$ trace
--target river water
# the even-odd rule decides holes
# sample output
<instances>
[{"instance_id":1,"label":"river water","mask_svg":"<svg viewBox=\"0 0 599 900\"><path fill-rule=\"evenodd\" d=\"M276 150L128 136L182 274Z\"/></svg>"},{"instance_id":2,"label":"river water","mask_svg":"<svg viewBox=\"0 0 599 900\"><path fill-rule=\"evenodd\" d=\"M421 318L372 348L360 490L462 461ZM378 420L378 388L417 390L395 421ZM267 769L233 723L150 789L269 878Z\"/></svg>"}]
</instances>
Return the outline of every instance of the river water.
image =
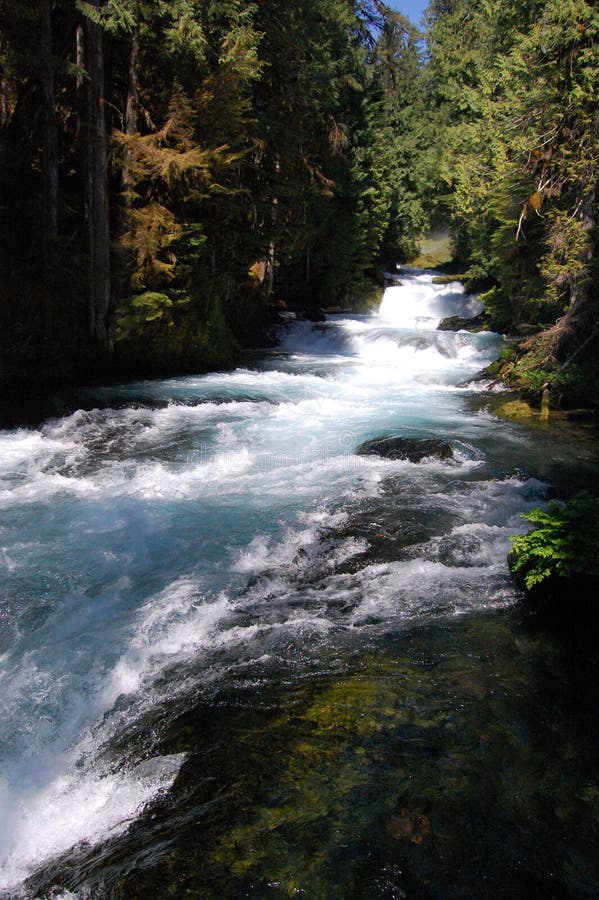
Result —
<instances>
[{"instance_id":1,"label":"river water","mask_svg":"<svg viewBox=\"0 0 599 900\"><path fill-rule=\"evenodd\" d=\"M112 386L57 399L66 409L37 427L0 431L0 704L0 897L592 897L599 892L596 853L599 789L593 732L596 691L590 674L595 657L528 623L505 564L510 535L525 530L520 514L546 498L550 482L566 483L597 466L595 443L558 428L533 430L494 417L492 389L475 377L500 352L500 337L436 331L441 317L476 314L479 302L456 285L434 286L431 272L408 270L386 292L378 315L334 315L322 324L295 322L282 329L280 345L233 372ZM395 434L448 440L455 458L409 463L354 455L364 439Z\"/></svg>"}]
</instances>

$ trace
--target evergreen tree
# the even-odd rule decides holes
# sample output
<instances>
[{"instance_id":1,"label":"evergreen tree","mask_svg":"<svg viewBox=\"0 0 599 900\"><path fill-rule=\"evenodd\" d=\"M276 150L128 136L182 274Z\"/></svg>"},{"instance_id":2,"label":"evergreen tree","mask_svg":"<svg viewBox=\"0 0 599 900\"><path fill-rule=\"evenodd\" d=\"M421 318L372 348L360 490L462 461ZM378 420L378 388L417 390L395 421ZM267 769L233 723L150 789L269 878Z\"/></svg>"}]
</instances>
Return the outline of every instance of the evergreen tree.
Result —
<instances>
[{"instance_id":1,"label":"evergreen tree","mask_svg":"<svg viewBox=\"0 0 599 900\"><path fill-rule=\"evenodd\" d=\"M394 263L425 223L420 160L423 137L417 83L421 67L416 34L407 21L377 0L303 0L290 6L278 0L172 0L0 0L0 160L6 223L0 238L7 294L21 300L4 306L6 352L19 354L19 342L10 335L26 334L31 354L49 359L104 359L103 364L150 369L208 366L233 359L236 339L254 333L270 296L305 305L358 299L382 279L382 263Z\"/></svg>"},{"instance_id":2,"label":"evergreen tree","mask_svg":"<svg viewBox=\"0 0 599 900\"><path fill-rule=\"evenodd\" d=\"M486 298L500 327L512 327L523 321L548 325L567 310L586 309L595 248L594 235L597 150L597 40L598 14L593 5L582 0L549 0L524 4L491 0L473 9L462 0L434 1L428 11L430 59L427 71L431 108L439 136L431 155L430 171L438 170L437 188L440 208L452 225L457 254L470 268L470 277L482 284L495 285Z\"/></svg>"}]
</instances>

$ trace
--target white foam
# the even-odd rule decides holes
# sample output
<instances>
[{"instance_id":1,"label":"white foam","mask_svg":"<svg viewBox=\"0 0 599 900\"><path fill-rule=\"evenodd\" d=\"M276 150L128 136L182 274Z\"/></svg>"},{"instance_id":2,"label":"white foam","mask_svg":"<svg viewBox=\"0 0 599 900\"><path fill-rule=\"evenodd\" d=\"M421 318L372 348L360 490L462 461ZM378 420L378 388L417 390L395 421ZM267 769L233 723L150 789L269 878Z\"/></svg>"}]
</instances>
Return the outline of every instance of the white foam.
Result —
<instances>
[{"instance_id":1,"label":"white foam","mask_svg":"<svg viewBox=\"0 0 599 900\"><path fill-rule=\"evenodd\" d=\"M225 595L220 595L217 600L208 600L202 596L194 579L186 577L178 580L150 600L140 609L125 651L114 667L101 695L101 706L109 710L119 697L137 692L148 676L154 678L164 666L188 657L199 649L214 642L218 624L231 610L231 605Z\"/></svg>"},{"instance_id":2,"label":"white foam","mask_svg":"<svg viewBox=\"0 0 599 900\"><path fill-rule=\"evenodd\" d=\"M477 610L497 607L514 602L515 594L511 587L497 582L496 573L485 567L455 567L424 559L368 567L360 573L358 579L362 598L351 616L351 623L355 626L396 619L403 622L416 619L420 620L443 615L454 616Z\"/></svg>"},{"instance_id":3,"label":"white foam","mask_svg":"<svg viewBox=\"0 0 599 900\"><path fill-rule=\"evenodd\" d=\"M382 317L397 327L421 329L435 329L443 318L456 315L465 318L472 317L482 312L483 306L476 297L466 295L462 284L455 282L443 285L433 285L433 273L415 271L401 275L401 284L387 288L379 312Z\"/></svg>"},{"instance_id":4,"label":"white foam","mask_svg":"<svg viewBox=\"0 0 599 900\"><path fill-rule=\"evenodd\" d=\"M291 574L296 577L305 572L309 572L312 577L324 574L351 559L368 551L368 544L365 540L350 538L341 541L328 539L316 526L297 531L288 529L282 540L274 541L266 535L257 535L245 550L241 551L233 566L233 571L245 574L256 574L271 571L283 570L287 575Z\"/></svg>"},{"instance_id":5,"label":"white foam","mask_svg":"<svg viewBox=\"0 0 599 900\"><path fill-rule=\"evenodd\" d=\"M59 774L41 790L32 791L23 786L15 794L0 782L0 797L4 810L3 825L0 834L0 889L6 889L16 885L30 874L34 867L38 867L82 840L92 844L123 832L134 819L157 794L170 788L184 759L183 754L151 759L133 768L125 768L116 773L79 773L76 769L66 774Z\"/></svg>"},{"instance_id":6,"label":"white foam","mask_svg":"<svg viewBox=\"0 0 599 900\"><path fill-rule=\"evenodd\" d=\"M136 693L134 708L137 714L161 701L162 694L151 687L161 669L188 658L199 649L219 642L218 622L230 613L231 607L224 595L213 601L204 599L195 578L180 578L142 605L126 638L126 648L100 683L95 693L84 700L89 726L80 731L80 715L75 698L69 721L63 720L64 744L72 733L75 742L61 750L59 741L49 731L46 738L38 723L34 747L7 767L10 781L0 781L0 803L3 813L0 829L0 889L17 883L46 861L82 840L92 844L123 831L148 803L171 786L185 756L160 757L113 772L97 759L97 748L105 744L131 710L122 712L117 702ZM13 715L26 695L42 695L56 688L31 657L29 665L12 672L3 686L13 707L6 712ZM184 690L183 680L177 687Z\"/></svg>"}]
</instances>

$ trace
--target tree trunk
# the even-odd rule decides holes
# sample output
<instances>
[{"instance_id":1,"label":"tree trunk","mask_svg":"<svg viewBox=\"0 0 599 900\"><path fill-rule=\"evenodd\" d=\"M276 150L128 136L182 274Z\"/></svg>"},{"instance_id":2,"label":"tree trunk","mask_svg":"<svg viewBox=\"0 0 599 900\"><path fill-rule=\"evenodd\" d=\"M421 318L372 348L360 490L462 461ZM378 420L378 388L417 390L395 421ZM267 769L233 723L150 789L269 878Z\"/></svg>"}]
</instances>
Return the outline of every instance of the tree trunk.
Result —
<instances>
[{"instance_id":1,"label":"tree trunk","mask_svg":"<svg viewBox=\"0 0 599 900\"><path fill-rule=\"evenodd\" d=\"M276 244L274 238L269 244L267 262L267 272L265 282L267 296L271 296L274 286L274 279L276 259ZM278 202L278 197L274 196L271 202L271 221L274 231L277 227L279 216ZM280 162L278 152L275 155L274 169L278 179L280 172Z\"/></svg>"},{"instance_id":2,"label":"tree trunk","mask_svg":"<svg viewBox=\"0 0 599 900\"><path fill-rule=\"evenodd\" d=\"M138 106L138 83L139 37L135 33L131 39L129 58L128 87L125 109L124 133L129 136L134 134L137 130L138 122L137 110ZM121 179L121 196L117 212L117 232L118 238L122 238L127 228L127 217L131 204L131 192L133 185L131 175L131 152L125 147L122 166ZM122 300L127 276L127 251L120 241L114 253L114 263L112 293L114 307Z\"/></svg>"},{"instance_id":3,"label":"tree trunk","mask_svg":"<svg viewBox=\"0 0 599 900\"><path fill-rule=\"evenodd\" d=\"M8 163L10 146L6 133L10 119L9 87L4 62L5 54L7 50L3 37L0 33L0 249L4 251L7 249L8 218L7 214L8 208L8 186L10 182Z\"/></svg>"},{"instance_id":4,"label":"tree trunk","mask_svg":"<svg viewBox=\"0 0 599 900\"><path fill-rule=\"evenodd\" d=\"M58 141L55 102L54 69L52 52L52 21L50 0L43 0L41 9L42 25L42 57L41 61L43 98L43 222L42 245L45 268L49 267L55 252L58 234Z\"/></svg>"},{"instance_id":5,"label":"tree trunk","mask_svg":"<svg viewBox=\"0 0 599 900\"><path fill-rule=\"evenodd\" d=\"M10 117L9 87L4 62L5 53L7 49L2 35L0 33L0 129L4 128L8 125Z\"/></svg>"},{"instance_id":6,"label":"tree trunk","mask_svg":"<svg viewBox=\"0 0 599 900\"><path fill-rule=\"evenodd\" d=\"M125 118L125 132L128 136L134 134L137 129L138 82L139 39L138 34L134 33L131 39L129 62L129 76ZM128 166L127 169L127 179L128 177Z\"/></svg>"},{"instance_id":7,"label":"tree trunk","mask_svg":"<svg viewBox=\"0 0 599 900\"><path fill-rule=\"evenodd\" d=\"M107 165L107 135L104 96L104 77L103 34L100 26L88 19L86 23L88 51L87 120L87 205L90 263L89 270L90 280L89 328L92 339L101 351L108 352L111 343L109 325L111 283L109 209ZM100 7L103 0L91 0L93 6Z\"/></svg>"},{"instance_id":8,"label":"tree trunk","mask_svg":"<svg viewBox=\"0 0 599 900\"><path fill-rule=\"evenodd\" d=\"M85 42L84 29L82 24L78 24L76 28L76 65L77 69L76 80L76 139L79 141L83 131L85 100L85 96L83 72L85 67Z\"/></svg>"},{"instance_id":9,"label":"tree trunk","mask_svg":"<svg viewBox=\"0 0 599 900\"><path fill-rule=\"evenodd\" d=\"M571 290L570 304L567 313L560 323L555 346L556 359L569 361L574 355L578 356L583 344L593 351L599 339L599 301L593 288L590 270L594 254L593 238L597 217L595 193L591 191L585 196L580 205L577 216L589 238L583 259L587 268L587 277L578 281Z\"/></svg>"}]
</instances>

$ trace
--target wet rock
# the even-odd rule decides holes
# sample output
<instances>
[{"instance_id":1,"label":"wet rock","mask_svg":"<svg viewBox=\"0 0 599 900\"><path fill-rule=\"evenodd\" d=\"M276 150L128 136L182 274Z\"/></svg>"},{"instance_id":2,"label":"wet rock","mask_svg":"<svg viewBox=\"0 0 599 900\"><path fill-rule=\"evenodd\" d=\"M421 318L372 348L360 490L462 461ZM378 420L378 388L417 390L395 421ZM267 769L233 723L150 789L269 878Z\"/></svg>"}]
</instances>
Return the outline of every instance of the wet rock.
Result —
<instances>
[{"instance_id":1,"label":"wet rock","mask_svg":"<svg viewBox=\"0 0 599 900\"><path fill-rule=\"evenodd\" d=\"M448 317L443 319L437 327L437 330L446 331L459 331L463 330L473 332L479 332L489 330L489 318L485 313L471 318L464 318L457 316Z\"/></svg>"},{"instance_id":2,"label":"wet rock","mask_svg":"<svg viewBox=\"0 0 599 900\"><path fill-rule=\"evenodd\" d=\"M326 322L326 315L323 309L316 307L308 307L298 313L297 318L317 323Z\"/></svg>"},{"instance_id":3,"label":"wet rock","mask_svg":"<svg viewBox=\"0 0 599 900\"><path fill-rule=\"evenodd\" d=\"M466 280L466 276L463 274L459 274L448 274L438 275L433 278L432 283L435 285L446 285L453 284L457 282L463 284Z\"/></svg>"},{"instance_id":4,"label":"wet rock","mask_svg":"<svg viewBox=\"0 0 599 900\"><path fill-rule=\"evenodd\" d=\"M426 458L448 459L453 457L453 449L448 442L437 439L415 439L399 437L383 437L364 442L357 447L356 454L364 456L375 456L387 459L396 460L400 459L418 462Z\"/></svg>"}]
</instances>

